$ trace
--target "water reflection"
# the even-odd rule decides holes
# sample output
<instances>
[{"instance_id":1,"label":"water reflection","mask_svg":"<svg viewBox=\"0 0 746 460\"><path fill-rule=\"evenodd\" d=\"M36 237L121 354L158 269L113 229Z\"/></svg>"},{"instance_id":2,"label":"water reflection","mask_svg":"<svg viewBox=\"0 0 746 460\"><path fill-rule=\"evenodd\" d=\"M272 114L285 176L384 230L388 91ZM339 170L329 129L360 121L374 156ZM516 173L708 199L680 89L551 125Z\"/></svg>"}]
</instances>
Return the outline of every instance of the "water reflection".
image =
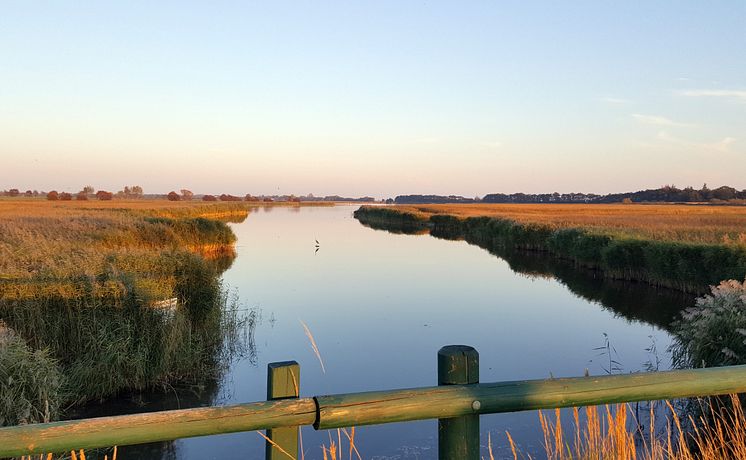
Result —
<instances>
[{"instance_id":1,"label":"water reflection","mask_svg":"<svg viewBox=\"0 0 746 460\"><path fill-rule=\"evenodd\" d=\"M664 331L673 312L690 301L675 291L653 289L647 285L602 279L592 271L579 271L571 264L535 253L488 253L474 245L422 235L424 229L412 229L418 236L372 231L352 218L353 207L279 207L253 214L245 223L231 225L237 236L237 256L222 278L238 292L240 314L256 313L248 354L235 361L215 389L205 389L206 396L190 399L169 391L143 397L144 406L130 401L132 411L257 401L266 398L266 364L293 359L301 364L301 394L305 396L432 385L436 383L436 351L444 345L464 342L480 350L482 382L581 375L587 366L592 374L603 373L593 349L603 343L603 332L608 334L627 370L638 370L649 357L645 349L654 335L662 351L671 337ZM432 421L358 428L356 438L363 458L426 460L437 458L437 423ZM130 448L124 460L135 458L219 459L236 457L263 458L264 441L255 433L239 433ZM483 437L490 430L498 458L512 458L504 436L506 429L528 451L540 451L542 442L536 414L527 412L482 417ZM329 442L327 433L303 428L307 460L322 459L320 444ZM310 327L327 368L323 373L299 320ZM122 408L101 408L101 415ZM314 254L316 238L323 248Z\"/></svg>"},{"instance_id":2,"label":"water reflection","mask_svg":"<svg viewBox=\"0 0 746 460\"><path fill-rule=\"evenodd\" d=\"M363 226L396 234L420 235L429 234L436 238L455 241L463 240L487 250L491 254L504 260L515 273L531 277L540 277L557 280L579 297L597 304L630 321L638 321L657 326L665 330L670 330L671 323L682 310L694 304L695 295L666 288L659 288L640 282L613 279L605 277L597 270L580 267L570 261L551 256L542 252L513 249L472 238L444 232L431 231L427 226L413 225L396 225L389 229L386 223L378 222L360 221Z\"/></svg>"}]
</instances>

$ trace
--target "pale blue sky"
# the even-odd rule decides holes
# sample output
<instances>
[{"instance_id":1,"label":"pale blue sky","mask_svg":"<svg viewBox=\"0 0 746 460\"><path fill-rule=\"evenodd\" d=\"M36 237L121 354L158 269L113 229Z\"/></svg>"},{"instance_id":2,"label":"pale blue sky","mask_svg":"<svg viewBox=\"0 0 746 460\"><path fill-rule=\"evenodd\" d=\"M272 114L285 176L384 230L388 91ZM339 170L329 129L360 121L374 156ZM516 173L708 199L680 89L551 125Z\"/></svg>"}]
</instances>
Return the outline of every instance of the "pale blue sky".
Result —
<instances>
[{"instance_id":1,"label":"pale blue sky","mask_svg":"<svg viewBox=\"0 0 746 460\"><path fill-rule=\"evenodd\" d=\"M188 187L196 192L328 194L390 196L403 193L483 195L492 192L615 192L665 185L746 185L746 2L733 1L412 2L199 2L0 1L0 187L76 190L88 182L98 188L120 189L125 184L141 184L148 193Z\"/></svg>"}]
</instances>

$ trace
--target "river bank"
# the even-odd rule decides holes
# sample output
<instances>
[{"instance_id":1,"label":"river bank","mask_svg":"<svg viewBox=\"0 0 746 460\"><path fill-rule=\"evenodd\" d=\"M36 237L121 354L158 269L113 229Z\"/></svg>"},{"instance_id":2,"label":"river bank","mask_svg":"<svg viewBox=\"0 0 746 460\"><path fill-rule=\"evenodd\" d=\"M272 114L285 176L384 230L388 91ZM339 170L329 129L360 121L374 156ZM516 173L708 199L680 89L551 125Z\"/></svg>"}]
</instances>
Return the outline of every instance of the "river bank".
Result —
<instances>
[{"instance_id":1,"label":"river bank","mask_svg":"<svg viewBox=\"0 0 746 460\"><path fill-rule=\"evenodd\" d=\"M550 205L444 206L431 205L386 207L364 206L355 211L355 218L369 226L393 231L421 233L430 231L431 235L466 241L492 251L506 248L545 252L571 261L580 266L597 270L605 277L643 282L693 293L703 293L723 279L742 279L746 273L746 243L740 241L746 233L746 209L699 209L689 206L662 206L582 205L558 206ZM666 228L667 232L659 232L657 228Z\"/></svg>"}]
</instances>

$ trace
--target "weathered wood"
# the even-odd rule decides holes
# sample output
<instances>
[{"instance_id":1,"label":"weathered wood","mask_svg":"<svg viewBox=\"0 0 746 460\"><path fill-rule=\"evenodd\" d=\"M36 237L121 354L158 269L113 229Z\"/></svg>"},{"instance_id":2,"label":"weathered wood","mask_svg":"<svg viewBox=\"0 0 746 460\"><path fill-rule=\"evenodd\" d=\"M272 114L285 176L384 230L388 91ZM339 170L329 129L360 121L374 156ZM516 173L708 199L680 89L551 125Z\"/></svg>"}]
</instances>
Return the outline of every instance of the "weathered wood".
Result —
<instances>
[{"instance_id":1,"label":"weathered wood","mask_svg":"<svg viewBox=\"0 0 746 460\"><path fill-rule=\"evenodd\" d=\"M0 428L0 458L47 452L60 452L78 448L82 449L170 440L187 437L313 424L318 429L457 417L466 415L665 399L746 392L746 366L728 367L608 376L519 381L466 385L452 385L376 392L358 393L242 404L230 406L190 409Z\"/></svg>"},{"instance_id":2,"label":"weathered wood","mask_svg":"<svg viewBox=\"0 0 746 460\"><path fill-rule=\"evenodd\" d=\"M265 429L286 426L308 425L313 423L316 417L316 407L312 398L302 398L234 405L230 406L188 409L50 423L0 428L0 458L42 453L69 451L73 449L85 449L171 440L180 438Z\"/></svg>"},{"instance_id":3,"label":"weathered wood","mask_svg":"<svg viewBox=\"0 0 746 460\"><path fill-rule=\"evenodd\" d=\"M268 364L267 385L267 400L276 400L296 399L299 397L300 375L299 364L293 360ZM270 460L287 460L287 453L299 459L299 448L298 444L299 428L297 425L267 429L267 436L271 442L266 440L266 450L265 459Z\"/></svg>"},{"instance_id":4,"label":"weathered wood","mask_svg":"<svg viewBox=\"0 0 746 460\"><path fill-rule=\"evenodd\" d=\"M439 418L438 423L438 452L440 460L479 460L480 440L480 426L478 414L471 414L458 417L448 418ZM438 386L475 384L479 382L479 356L477 351L470 346L456 345L442 347L437 354Z\"/></svg>"},{"instance_id":5,"label":"weathered wood","mask_svg":"<svg viewBox=\"0 0 746 460\"><path fill-rule=\"evenodd\" d=\"M319 417L315 424L318 429L323 429L428 419L454 417L477 413L482 414L651 400L746 392L746 365L729 367L606 376L535 380L431 387L386 391L346 394L316 397L319 408ZM474 402L479 401L477 410Z\"/></svg>"}]
</instances>

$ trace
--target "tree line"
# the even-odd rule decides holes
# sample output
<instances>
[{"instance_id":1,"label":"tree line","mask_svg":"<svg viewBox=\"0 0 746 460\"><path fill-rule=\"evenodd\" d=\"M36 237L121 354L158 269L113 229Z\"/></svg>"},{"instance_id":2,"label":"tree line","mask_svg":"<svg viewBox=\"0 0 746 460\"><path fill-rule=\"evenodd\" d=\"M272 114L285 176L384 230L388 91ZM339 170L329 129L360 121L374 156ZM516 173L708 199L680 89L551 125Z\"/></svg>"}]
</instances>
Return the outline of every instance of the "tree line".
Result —
<instances>
[{"instance_id":1,"label":"tree line","mask_svg":"<svg viewBox=\"0 0 746 460\"><path fill-rule=\"evenodd\" d=\"M699 190L690 186L680 189L673 185L668 185L655 189L650 189L633 192L619 193L603 195L586 193L558 193L534 194L518 193L508 194L496 193L486 195L482 198L469 198L453 195L448 196L432 195L401 195L392 200L386 200L398 204L468 203L634 203L661 202L683 203L696 202L731 202L739 200L746 200L746 189L739 191L731 186L722 186L711 190L705 183Z\"/></svg>"}]
</instances>

